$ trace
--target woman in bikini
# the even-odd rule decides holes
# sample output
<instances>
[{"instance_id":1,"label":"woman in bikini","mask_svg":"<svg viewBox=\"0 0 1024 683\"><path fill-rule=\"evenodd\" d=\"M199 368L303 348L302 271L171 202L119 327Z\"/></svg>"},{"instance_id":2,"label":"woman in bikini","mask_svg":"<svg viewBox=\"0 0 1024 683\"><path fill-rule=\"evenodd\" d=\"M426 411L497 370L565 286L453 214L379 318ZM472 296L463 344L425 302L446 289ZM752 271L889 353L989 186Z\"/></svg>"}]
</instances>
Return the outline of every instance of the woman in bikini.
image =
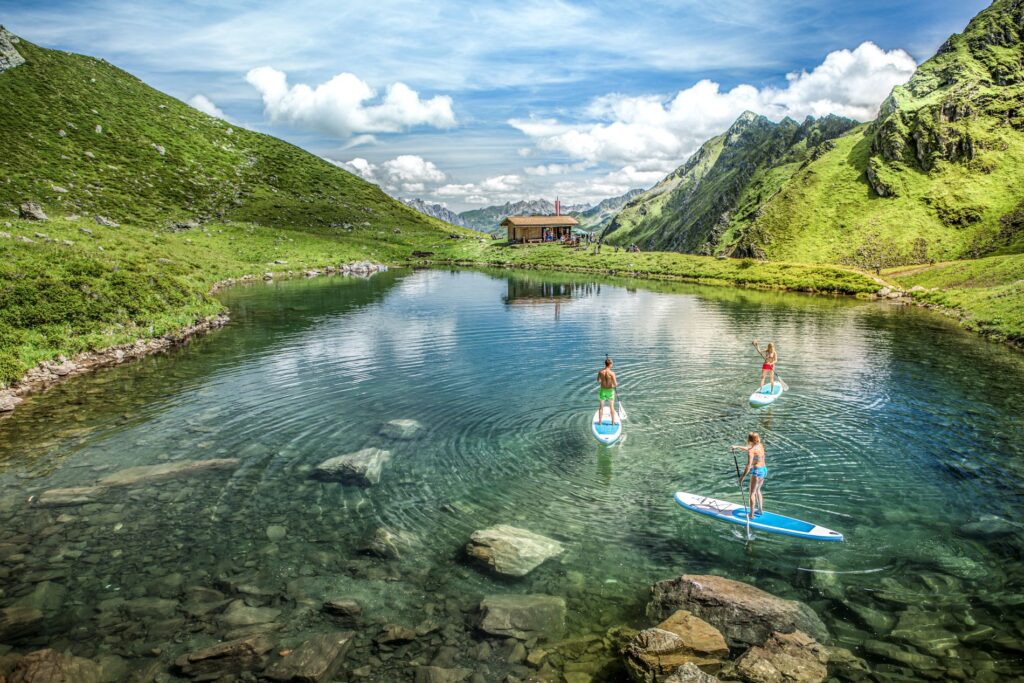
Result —
<instances>
[{"instance_id":1,"label":"woman in bikini","mask_svg":"<svg viewBox=\"0 0 1024 683\"><path fill-rule=\"evenodd\" d=\"M731 445L731 450L744 450L749 454L746 467L740 478L741 485L747 474L751 474L748 505L746 510L748 519L763 514L763 499L761 491L768 472L766 465L766 457L764 447L758 433L752 431L748 436L746 446Z\"/></svg>"},{"instance_id":2,"label":"woman in bikini","mask_svg":"<svg viewBox=\"0 0 1024 683\"><path fill-rule=\"evenodd\" d=\"M766 374L770 374L771 389L770 393L774 395L775 377L775 364L777 363L778 357L773 343L769 342L763 352L758 341L754 340L752 343L763 359L759 386L764 387Z\"/></svg>"}]
</instances>

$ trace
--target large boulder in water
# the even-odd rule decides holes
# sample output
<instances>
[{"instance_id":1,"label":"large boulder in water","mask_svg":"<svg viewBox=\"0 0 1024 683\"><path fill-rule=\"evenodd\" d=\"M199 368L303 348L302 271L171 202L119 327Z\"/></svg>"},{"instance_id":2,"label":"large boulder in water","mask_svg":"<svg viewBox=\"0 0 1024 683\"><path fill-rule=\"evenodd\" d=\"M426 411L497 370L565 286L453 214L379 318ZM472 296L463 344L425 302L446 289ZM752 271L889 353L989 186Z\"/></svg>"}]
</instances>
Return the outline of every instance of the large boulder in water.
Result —
<instances>
[{"instance_id":1,"label":"large boulder in water","mask_svg":"<svg viewBox=\"0 0 1024 683\"><path fill-rule=\"evenodd\" d=\"M536 637L556 638L564 632L566 604L563 598L546 595L497 594L484 597L480 605L481 616L480 629L489 634L526 640Z\"/></svg>"},{"instance_id":2,"label":"large boulder in water","mask_svg":"<svg viewBox=\"0 0 1024 683\"><path fill-rule=\"evenodd\" d=\"M466 547L467 554L481 562L497 573L512 576L524 576L546 560L561 554L564 550L560 543L547 537L522 529L506 525L497 525L491 528L475 531Z\"/></svg>"},{"instance_id":3,"label":"large boulder in water","mask_svg":"<svg viewBox=\"0 0 1024 683\"><path fill-rule=\"evenodd\" d=\"M0 610L0 644L17 639L24 636L34 634L44 619L43 612L39 609L27 606L11 606Z\"/></svg>"},{"instance_id":4,"label":"large boulder in water","mask_svg":"<svg viewBox=\"0 0 1024 683\"><path fill-rule=\"evenodd\" d=\"M804 633L798 631L791 633L772 633L763 645L752 647L737 660L734 670L743 680L752 683L823 683L828 677L829 650Z\"/></svg>"},{"instance_id":5,"label":"large boulder in water","mask_svg":"<svg viewBox=\"0 0 1024 683\"><path fill-rule=\"evenodd\" d=\"M718 671L730 653L724 637L716 628L687 611L679 610L656 627L642 631L633 638L626 650L626 666L633 680L643 683L656 683L663 680L685 664L694 664L702 670L711 672Z\"/></svg>"},{"instance_id":6,"label":"large boulder in water","mask_svg":"<svg viewBox=\"0 0 1024 683\"><path fill-rule=\"evenodd\" d=\"M323 481L336 481L364 486L368 486L379 483L383 466L391 457L390 452L377 448L366 448L359 451L331 458L319 464L314 470L311 476L316 479Z\"/></svg>"},{"instance_id":7,"label":"large boulder in water","mask_svg":"<svg viewBox=\"0 0 1024 683\"><path fill-rule=\"evenodd\" d=\"M762 645L772 632L789 633L799 630L820 641L828 639L828 632L824 624L809 606L801 602L779 598L748 584L712 575L684 575L677 578L660 582L651 587L652 597L647 609L650 616L664 618L681 609L689 611L719 629L725 636L731 646Z\"/></svg>"},{"instance_id":8,"label":"large boulder in water","mask_svg":"<svg viewBox=\"0 0 1024 683\"><path fill-rule=\"evenodd\" d=\"M30 653L18 661L10 675L9 683L101 683L101 668L91 660L67 655L53 649L44 649Z\"/></svg>"}]
</instances>

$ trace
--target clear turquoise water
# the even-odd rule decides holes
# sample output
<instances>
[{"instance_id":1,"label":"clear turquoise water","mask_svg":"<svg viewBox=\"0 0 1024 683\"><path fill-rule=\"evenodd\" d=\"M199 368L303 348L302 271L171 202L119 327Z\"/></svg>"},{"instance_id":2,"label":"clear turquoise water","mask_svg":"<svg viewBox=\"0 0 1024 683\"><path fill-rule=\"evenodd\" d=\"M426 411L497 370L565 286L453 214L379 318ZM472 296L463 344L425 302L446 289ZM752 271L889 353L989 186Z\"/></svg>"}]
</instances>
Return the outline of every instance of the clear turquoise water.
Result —
<instances>
[{"instance_id":1,"label":"clear turquoise water","mask_svg":"<svg viewBox=\"0 0 1024 683\"><path fill-rule=\"evenodd\" d=\"M231 325L172 353L78 379L33 399L0 425L0 550L16 556L0 568L0 606L49 599L45 631L7 646L65 645L87 657L112 652L135 664L158 647L165 657L221 634L177 612L173 624L112 618L97 607L110 597L182 597L185 588L245 580L279 596L288 635L317 628L316 620L299 623L295 594L338 591L361 598L371 619L415 625L427 615L473 638L466 613L488 591L540 592L566 596L573 633L601 633L615 625L647 626L643 610L650 584L684 573L717 573L811 603L839 643L866 658L880 679L955 676L988 681L1024 675L1024 523L1024 420L1024 361L1019 355L963 332L927 311L853 300L670 285L603 282L572 276L434 271L393 271L364 280L337 277L234 288L223 295L232 312ZM738 500L733 460L727 448L753 429L765 436L771 475L764 489L767 508L844 532L845 544L817 544L762 534L748 545L741 529L685 512L671 498L676 489ZM237 472L114 492L100 503L52 510L29 507L25 499L48 488L87 485L103 474L135 465L214 457L241 457ZM472 531L499 522L524 527L563 541L567 552L520 580L498 580L463 562L460 552ZM608 449L595 443L586 423L596 407L595 375L606 352L614 356L629 415L623 442ZM309 470L324 459L369 446L393 452L378 486L365 489L312 481ZM746 401L758 383L760 362L749 342L755 337L778 344L781 373L792 389L770 408L754 409ZM358 552L381 524L401 534L402 558L384 561ZM421 439L391 442L378 434L383 422L400 417L422 422ZM878 642L925 659L910 665L882 652ZM285 538L271 542L265 531L271 524L287 527ZM39 596L40 580L59 597Z\"/></svg>"}]
</instances>

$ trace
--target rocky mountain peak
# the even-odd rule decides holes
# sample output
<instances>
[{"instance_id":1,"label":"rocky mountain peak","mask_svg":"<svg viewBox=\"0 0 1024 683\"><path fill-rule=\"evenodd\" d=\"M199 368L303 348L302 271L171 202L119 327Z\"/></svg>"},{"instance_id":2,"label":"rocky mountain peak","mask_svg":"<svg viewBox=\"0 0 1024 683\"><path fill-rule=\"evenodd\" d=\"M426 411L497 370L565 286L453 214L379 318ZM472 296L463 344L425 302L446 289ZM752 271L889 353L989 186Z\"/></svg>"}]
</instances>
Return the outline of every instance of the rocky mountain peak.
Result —
<instances>
[{"instance_id":1,"label":"rocky mountain peak","mask_svg":"<svg viewBox=\"0 0 1024 683\"><path fill-rule=\"evenodd\" d=\"M4 27L0 24L0 73L25 63L25 59L18 51L16 47L20 40L17 36L11 33Z\"/></svg>"}]
</instances>

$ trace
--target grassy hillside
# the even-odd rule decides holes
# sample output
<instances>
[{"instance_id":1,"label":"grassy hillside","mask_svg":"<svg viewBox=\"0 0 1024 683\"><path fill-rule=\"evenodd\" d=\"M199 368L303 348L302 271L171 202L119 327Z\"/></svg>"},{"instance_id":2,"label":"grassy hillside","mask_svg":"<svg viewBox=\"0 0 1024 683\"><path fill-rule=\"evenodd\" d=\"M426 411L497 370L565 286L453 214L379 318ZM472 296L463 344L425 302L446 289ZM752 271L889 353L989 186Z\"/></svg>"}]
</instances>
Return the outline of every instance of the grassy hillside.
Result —
<instances>
[{"instance_id":1,"label":"grassy hillside","mask_svg":"<svg viewBox=\"0 0 1024 683\"><path fill-rule=\"evenodd\" d=\"M1019 254L896 269L885 272L887 278L896 282L906 289L926 288L912 293L919 301L943 307L958 315L965 326L981 333L1019 345L1024 345L1024 254Z\"/></svg>"},{"instance_id":2,"label":"grassy hillside","mask_svg":"<svg viewBox=\"0 0 1024 683\"><path fill-rule=\"evenodd\" d=\"M740 217L719 248L738 248L739 253L760 250L772 258L856 263L866 267L883 267L1024 251L1024 113L1024 5L1014 0L998 0L971 22L963 34L951 37L933 58L921 65L909 83L896 89L883 105L878 119L838 140L835 148L799 171L780 191L748 218Z\"/></svg>"},{"instance_id":3,"label":"grassy hillside","mask_svg":"<svg viewBox=\"0 0 1024 683\"><path fill-rule=\"evenodd\" d=\"M377 187L313 155L277 139L240 128L204 114L148 86L127 73L101 60L40 48L22 40L15 46L28 62L0 74L0 170L0 206L13 214L22 201L35 200L52 214L102 215L113 220L160 227L191 220L241 220L280 227L311 229L322 233L348 234L394 227L427 233L449 228L391 199Z\"/></svg>"},{"instance_id":4,"label":"grassy hillside","mask_svg":"<svg viewBox=\"0 0 1024 683\"><path fill-rule=\"evenodd\" d=\"M809 118L801 124L789 119L776 123L747 111L722 135L708 141L694 157L655 188L632 201L620 215L612 221L606 233L608 240L617 244L636 243L647 249L662 249L705 254L714 253L734 222L756 216L761 203L772 196L807 162L830 149L833 139L857 125L851 120L829 115L817 120ZM759 249L751 249L744 255L763 256Z\"/></svg>"}]
</instances>

